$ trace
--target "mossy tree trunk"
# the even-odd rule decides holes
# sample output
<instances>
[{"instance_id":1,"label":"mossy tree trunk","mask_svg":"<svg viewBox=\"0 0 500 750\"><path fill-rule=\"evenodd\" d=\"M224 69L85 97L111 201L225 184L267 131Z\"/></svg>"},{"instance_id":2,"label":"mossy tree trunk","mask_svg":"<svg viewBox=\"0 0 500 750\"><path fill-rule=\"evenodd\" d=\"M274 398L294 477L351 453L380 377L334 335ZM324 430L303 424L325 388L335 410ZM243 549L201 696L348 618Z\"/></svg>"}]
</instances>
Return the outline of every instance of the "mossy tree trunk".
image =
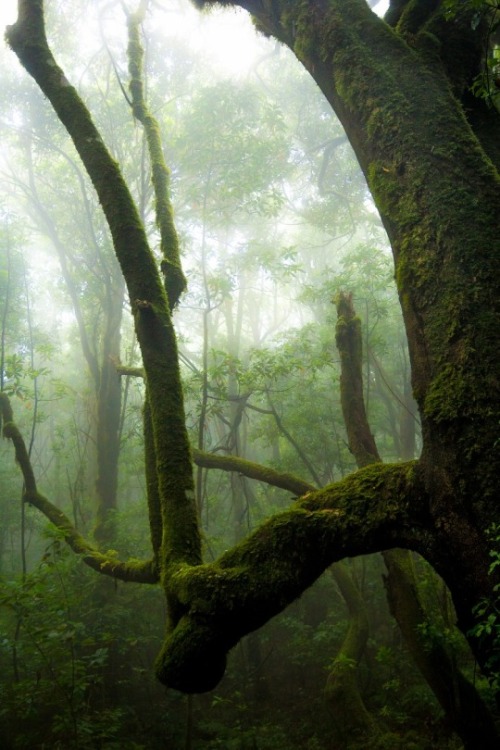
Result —
<instances>
[{"instance_id":1,"label":"mossy tree trunk","mask_svg":"<svg viewBox=\"0 0 500 750\"><path fill-rule=\"evenodd\" d=\"M407 646L417 667L433 692L444 712L448 722L462 739L465 750L474 750L479 746L493 750L498 746L499 738L492 718L476 688L464 676L443 643L426 639L424 631L427 626L432 624L420 595L411 552L400 549L384 550L382 554L388 573L385 582L390 610L399 626ZM360 319L356 316L351 295L340 293L336 301L338 317L336 329L336 341L341 361L341 403L348 436L349 447L359 467L381 461L374 438L370 431L363 398L362 357L362 336Z\"/></svg>"},{"instance_id":2,"label":"mossy tree trunk","mask_svg":"<svg viewBox=\"0 0 500 750\"><path fill-rule=\"evenodd\" d=\"M360 163L390 239L394 256L396 280L406 328L412 368L412 385L422 421L423 451L418 470L428 497L428 527L430 532L424 553L450 586L462 629L467 633L473 623L472 609L482 595L491 596L496 577L489 575L489 542L485 531L498 517L496 490L500 469L500 448L497 438L500 419L500 331L498 324L500 309L500 238L499 117L496 110L471 97L468 88L482 68L488 22L474 23L466 7L450 23L445 19L443 3L416 0L397 2L398 12L389 16L392 26L375 16L364 0L230 1L227 5L239 5L251 13L258 28L289 46L321 88L342 123ZM482 664L486 659L477 641L471 642Z\"/></svg>"},{"instance_id":3,"label":"mossy tree trunk","mask_svg":"<svg viewBox=\"0 0 500 750\"><path fill-rule=\"evenodd\" d=\"M291 47L319 84L345 127L382 217L393 248L397 283L409 342L413 389L423 424L423 453L419 461L394 465L372 464L339 482L301 497L290 510L274 517L211 565L202 565L189 448L186 437L176 344L167 296L137 212L116 163L111 158L82 101L53 58L45 37L42 0L20 0L18 22L7 30L9 43L49 100L74 141L101 201L128 289L144 363L162 529L158 568L170 606L171 627L156 665L160 680L189 693L213 688L224 671L226 653L243 635L263 624L310 585L327 566L344 557L400 547L418 551L436 568L451 589L462 630L467 633L473 623L472 609L481 597L493 597L499 571L491 575L487 530L498 517L497 488L500 471L500 444L497 438L500 419L500 274L500 178L492 159L498 159L498 115L473 102L462 108L468 84L478 71L485 42L483 24L474 27L465 13L449 26L441 16L442 3L416 0L397 3L401 10L393 28L373 14L364 0L245 0L240 4L253 14L259 27ZM27 482L27 499L52 517L60 518L38 491L13 423L3 428L14 441ZM151 564L140 567L102 561L103 572L151 577ZM83 546L92 565L99 559L61 518L60 525L75 548ZM489 642L470 639L479 662L488 670Z\"/></svg>"},{"instance_id":4,"label":"mossy tree trunk","mask_svg":"<svg viewBox=\"0 0 500 750\"><path fill-rule=\"evenodd\" d=\"M200 539L196 516L191 460L184 418L183 399L177 354L177 345L170 312L170 304L136 208L116 162L111 157L84 104L53 58L45 36L43 5L41 0L20 0L18 22L7 30L9 41L26 68L34 77L70 134L96 190L109 225L115 250L127 284L137 335L141 348L149 397L159 496L161 504L163 573L170 566L183 562L194 564L200 562ZM165 259L164 270L167 275L176 248L171 248ZM177 242L174 234L170 242Z\"/></svg>"},{"instance_id":5,"label":"mossy tree trunk","mask_svg":"<svg viewBox=\"0 0 500 750\"><path fill-rule=\"evenodd\" d=\"M346 604L349 617L347 631L341 646L328 673L325 689L325 694L333 720L337 737L344 743L355 738L381 736L381 727L367 709L360 693L358 682L358 667L364 653L369 634L368 614L363 598L354 580L346 563L338 563L331 567L331 572Z\"/></svg>"}]
</instances>

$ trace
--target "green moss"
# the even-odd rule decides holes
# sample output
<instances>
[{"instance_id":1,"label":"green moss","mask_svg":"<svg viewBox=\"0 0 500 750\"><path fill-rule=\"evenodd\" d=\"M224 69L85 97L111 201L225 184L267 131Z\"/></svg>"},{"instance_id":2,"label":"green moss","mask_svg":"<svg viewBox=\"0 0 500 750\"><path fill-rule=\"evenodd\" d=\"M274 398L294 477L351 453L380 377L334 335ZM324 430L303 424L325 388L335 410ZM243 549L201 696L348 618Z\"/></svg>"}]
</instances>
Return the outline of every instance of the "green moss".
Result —
<instances>
[{"instance_id":1,"label":"green moss","mask_svg":"<svg viewBox=\"0 0 500 750\"><path fill-rule=\"evenodd\" d=\"M156 455L148 394L146 394L143 414L144 436L145 475L151 540L154 555L157 562L161 547L163 528L156 462Z\"/></svg>"},{"instance_id":2,"label":"green moss","mask_svg":"<svg viewBox=\"0 0 500 750\"><path fill-rule=\"evenodd\" d=\"M155 198L156 219L160 233L162 258L161 268L165 278L165 285L171 311L175 307L186 286L186 280L182 271L178 238L174 222L172 205L170 199L170 172L164 159L159 124L149 111L144 95L142 73L144 53L140 39L140 27L144 14L144 8L136 13L130 15L128 24L129 34L128 54L129 58L130 86L133 113L137 120L141 122L145 130L150 160Z\"/></svg>"},{"instance_id":3,"label":"green moss","mask_svg":"<svg viewBox=\"0 0 500 750\"><path fill-rule=\"evenodd\" d=\"M162 518L162 551L165 565L174 560L186 559L193 564L201 560L201 549L193 492L192 470L184 417L183 401L176 342L167 297L138 212L118 166L105 147L87 109L74 88L68 85L63 73L55 61L47 44L43 23L42 3L36 2L28 4L17 25L10 27L9 38L22 63L33 76L52 104L57 114L71 136L97 192L109 225L115 250L127 284L138 338L143 358L149 398Z\"/></svg>"},{"instance_id":4,"label":"green moss","mask_svg":"<svg viewBox=\"0 0 500 750\"><path fill-rule=\"evenodd\" d=\"M447 364L432 382L426 396L424 410L427 415L437 422L454 419L459 415L466 416L464 400L470 392L470 388L466 374L451 364ZM468 403L469 408L473 410L474 404Z\"/></svg>"},{"instance_id":5,"label":"green moss","mask_svg":"<svg viewBox=\"0 0 500 750\"><path fill-rule=\"evenodd\" d=\"M396 543L407 544L410 537L414 546L419 538L419 518L423 510L416 462L407 464L370 466L322 490L308 493L289 510L272 518L214 563L191 567L185 564L172 565L164 582L169 595L178 605L179 622L167 636L157 663L157 675L172 687L190 692L202 691L215 686L227 652L245 634L260 626L299 595L333 562L344 557L386 548Z\"/></svg>"}]
</instances>

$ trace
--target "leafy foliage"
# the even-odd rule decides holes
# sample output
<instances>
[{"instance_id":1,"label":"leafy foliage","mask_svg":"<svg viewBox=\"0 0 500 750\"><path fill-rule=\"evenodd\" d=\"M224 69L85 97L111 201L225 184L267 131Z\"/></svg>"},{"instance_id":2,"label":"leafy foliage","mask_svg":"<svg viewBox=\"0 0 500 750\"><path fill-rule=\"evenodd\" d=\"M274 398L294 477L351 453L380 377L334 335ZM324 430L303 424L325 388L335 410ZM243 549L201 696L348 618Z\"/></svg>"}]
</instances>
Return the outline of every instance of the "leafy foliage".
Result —
<instances>
[{"instance_id":1,"label":"leafy foliage","mask_svg":"<svg viewBox=\"0 0 500 750\"><path fill-rule=\"evenodd\" d=\"M489 652L488 663L491 670L491 688L496 696L500 691L500 583L494 586L495 597L490 599L482 599L473 610L478 622L471 631L472 635L480 641L486 644ZM500 565L500 527L497 523L490 527L489 536L492 547L490 553L491 557L490 574L494 572Z\"/></svg>"}]
</instances>

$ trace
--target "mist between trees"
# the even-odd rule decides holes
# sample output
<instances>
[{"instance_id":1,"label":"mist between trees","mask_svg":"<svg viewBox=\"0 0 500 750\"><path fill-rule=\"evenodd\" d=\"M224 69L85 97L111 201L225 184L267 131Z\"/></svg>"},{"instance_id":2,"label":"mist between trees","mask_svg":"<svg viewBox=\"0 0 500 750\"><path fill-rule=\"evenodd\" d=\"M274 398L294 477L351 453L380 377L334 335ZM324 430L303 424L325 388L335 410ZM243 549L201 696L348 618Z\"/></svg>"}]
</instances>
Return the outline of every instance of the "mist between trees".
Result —
<instances>
[{"instance_id":1,"label":"mist between trees","mask_svg":"<svg viewBox=\"0 0 500 750\"><path fill-rule=\"evenodd\" d=\"M500 522L498 516L500 165L498 106L498 4L479 1L392 0L387 10L364 0L223 2L232 8L195 8L185 3L21 0L2 49L0 184L0 403L4 439L0 445L0 745L4 748L224 750L459 750L498 748Z\"/></svg>"}]
</instances>

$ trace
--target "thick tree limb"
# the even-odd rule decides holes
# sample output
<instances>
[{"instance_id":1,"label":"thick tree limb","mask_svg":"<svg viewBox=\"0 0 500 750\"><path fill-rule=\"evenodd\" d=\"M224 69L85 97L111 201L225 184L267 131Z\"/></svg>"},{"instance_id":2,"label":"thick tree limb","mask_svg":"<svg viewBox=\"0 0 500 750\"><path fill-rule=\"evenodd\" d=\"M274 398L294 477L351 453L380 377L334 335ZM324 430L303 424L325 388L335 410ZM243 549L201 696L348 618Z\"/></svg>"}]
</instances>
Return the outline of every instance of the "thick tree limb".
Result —
<instances>
[{"instance_id":1,"label":"thick tree limb","mask_svg":"<svg viewBox=\"0 0 500 750\"><path fill-rule=\"evenodd\" d=\"M344 557L378 551L396 546L406 546L424 551L431 540L425 530L426 500L422 490L418 462L404 464L371 466L321 490L306 494L291 509L272 518L214 563L193 568L182 566L170 579L171 592L176 598L182 613L176 628L167 638L157 662L157 675L162 682L185 692L202 692L214 688L224 672L226 653L244 635L262 625L302 593L328 566Z\"/></svg>"},{"instance_id":2,"label":"thick tree limb","mask_svg":"<svg viewBox=\"0 0 500 750\"><path fill-rule=\"evenodd\" d=\"M331 706L332 716L336 717L338 727L342 726L342 735L349 735L354 731L369 731L373 735L378 729L376 723L365 708L357 687L357 673L352 664L359 661L363 653L368 635L368 622L366 608L358 589L345 562L340 561L331 566L331 573L339 588L349 610L349 625L341 647L329 672L325 693ZM292 475L281 473L240 458L222 456L194 451L194 461L201 466L227 471L237 471L248 477L300 494L315 491L315 487Z\"/></svg>"},{"instance_id":3,"label":"thick tree limb","mask_svg":"<svg viewBox=\"0 0 500 750\"><path fill-rule=\"evenodd\" d=\"M13 413L8 397L0 393L1 415L4 426L4 437L11 439L16 450L16 460L21 468L26 488L25 499L44 514L57 528L64 532L66 541L76 553L85 555L84 560L89 566L102 573L119 579L138 582L155 583L160 579L154 569L156 564L152 561L143 562L144 569L139 569L138 564L120 562L101 553L82 537L63 513L39 493L23 438L13 420ZM314 491L315 487L294 475L276 470L238 457L213 454L193 449L193 457L196 464L203 467L239 473L245 476L299 495ZM149 448L146 452L146 478L152 542L156 560L161 546L161 518L159 506L155 456L151 446L152 440L149 410L146 404L144 418L145 441Z\"/></svg>"},{"instance_id":4,"label":"thick tree limb","mask_svg":"<svg viewBox=\"0 0 500 750\"><path fill-rule=\"evenodd\" d=\"M169 580L169 596L175 599L179 620L177 627L167 640L158 660L158 677L173 687L190 692L200 692L212 688L221 677L225 666L225 654L243 635L260 626L299 595L332 563L345 557L385 548L395 544L426 545L426 535L422 522L425 514L419 487L418 464L412 462L400 465L371 467L323 490L307 492L290 510L271 519L247 539L213 564L194 567L182 566ZM81 554L85 563L99 572L128 581L155 583L159 578L154 561L124 563L99 552L75 530L68 518L38 492L23 440L12 418L12 411L7 397L2 394L1 402L5 436L13 440L26 485L26 500L36 507L63 532L65 539L75 552ZM249 475L296 492L311 486L293 477L260 469L256 464L232 457L215 457L205 454L207 463L222 468L244 470Z\"/></svg>"},{"instance_id":5,"label":"thick tree limb","mask_svg":"<svg viewBox=\"0 0 500 750\"><path fill-rule=\"evenodd\" d=\"M414 661L432 690L451 725L463 740L466 750L474 750L478 745L493 750L498 746L498 736L492 717L474 685L468 681L454 662L444 645L437 640L426 639L422 632L430 620L420 596L411 553L405 549L390 549L382 552L388 575L385 581L390 609L399 626ZM337 312L336 341L341 363L341 403L350 446L359 467L382 461L369 426L364 403L362 369L362 338L360 321L355 312L351 295L340 293L336 299Z\"/></svg>"}]
</instances>

